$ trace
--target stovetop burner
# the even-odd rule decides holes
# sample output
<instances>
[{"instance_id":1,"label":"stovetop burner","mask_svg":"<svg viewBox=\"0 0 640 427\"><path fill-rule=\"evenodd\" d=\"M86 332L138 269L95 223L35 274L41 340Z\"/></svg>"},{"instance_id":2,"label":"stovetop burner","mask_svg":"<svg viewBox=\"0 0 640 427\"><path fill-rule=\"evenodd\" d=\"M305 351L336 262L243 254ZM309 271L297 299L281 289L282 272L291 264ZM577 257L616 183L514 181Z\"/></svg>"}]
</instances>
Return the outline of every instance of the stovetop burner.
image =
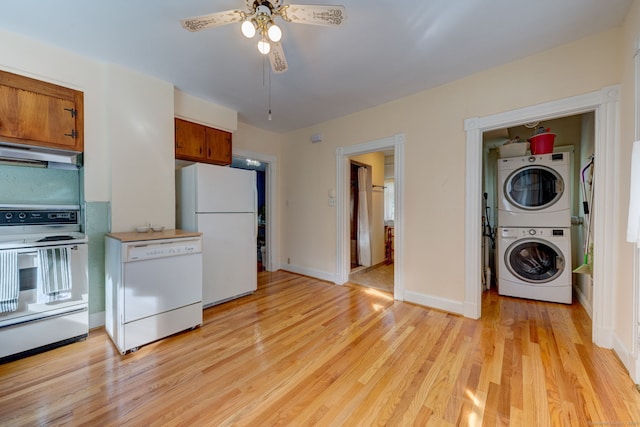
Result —
<instances>
[{"instance_id":1,"label":"stovetop burner","mask_svg":"<svg viewBox=\"0 0 640 427\"><path fill-rule=\"evenodd\" d=\"M55 235L53 236L47 236L36 241L39 242L46 242L59 241L72 240L76 238L70 235Z\"/></svg>"}]
</instances>

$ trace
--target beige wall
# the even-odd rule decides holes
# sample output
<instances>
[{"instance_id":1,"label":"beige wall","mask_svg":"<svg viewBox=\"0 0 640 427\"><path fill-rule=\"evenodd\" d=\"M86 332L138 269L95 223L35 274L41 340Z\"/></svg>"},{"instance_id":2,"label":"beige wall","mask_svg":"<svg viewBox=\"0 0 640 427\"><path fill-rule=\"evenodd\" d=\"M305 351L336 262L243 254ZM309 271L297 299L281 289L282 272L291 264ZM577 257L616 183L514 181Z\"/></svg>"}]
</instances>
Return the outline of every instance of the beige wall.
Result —
<instances>
[{"instance_id":1,"label":"beige wall","mask_svg":"<svg viewBox=\"0 0 640 427\"><path fill-rule=\"evenodd\" d=\"M133 231L137 225L153 224L171 228L175 228L174 128L173 124L174 108L174 95L173 84L117 66L110 64L106 65L105 82L107 89L105 122L107 122L108 142L112 168L109 174L111 189L111 225L114 232Z\"/></svg>"},{"instance_id":2,"label":"beige wall","mask_svg":"<svg viewBox=\"0 0 640 427\"><path fill-rule=\"evenodd\" d=\"M614 321L615 335L620 342L614 348L621 354L619 347L625 348L631 353L633 338L633 305L639 302L633 300L633 257L634 253L633 244L625 242L627 218L630 171L630 163L632 142L636 139L634 116L634 93L636 89L634 79L634 55L640 35L640 1L635 0L632 5L623 25L622 38L620 45L622 53L622 79L620 136L621 144L618 157L617 182L620 191L617 206L617 217L610 219L616 223L617 233L620 237L620 242L612 261L617 263L618 280L613 285L615 302ZM624 361L624 354L620 356Z\"/></svg>"},{"instance_id":3,"label":"beige wall","mask_svg":"<svg viewBox=\"0 0 640 427\"><path fill-rule=\"evenodd\" d=\"M336 271L335 258L336 213L324 203L327 188L335 188L335 148L375 140L400 133L405 136L405 290L443 300L464 301L464 270L461 266L464 254L465 174L465 144L464 119L471 117L483 116L589 92L620 82L620 30L612 30L502 66L408 97L348 116L287 134L283 151L283 168L288 206L284 207L287 227L283 230L282 258L291 257L291 264L332 274ZM309 135L319 132L324 134L323 143L309 144ZM306 229L309 223L316 224L312 230Z\"/></svg>"},{"instance_id":4,"label":"beige wall","mask_svg":"<svg viewBox=\"0 0 640 427\"><path fill-rule=\"evenodd\" d=\"M238 150L249 151L276 157L281 156L281 146L283 138L282 135L257 128L240 121L237 124L237 129L233 134L233 148L234 152Z\"/></svg>"}]
</instances>

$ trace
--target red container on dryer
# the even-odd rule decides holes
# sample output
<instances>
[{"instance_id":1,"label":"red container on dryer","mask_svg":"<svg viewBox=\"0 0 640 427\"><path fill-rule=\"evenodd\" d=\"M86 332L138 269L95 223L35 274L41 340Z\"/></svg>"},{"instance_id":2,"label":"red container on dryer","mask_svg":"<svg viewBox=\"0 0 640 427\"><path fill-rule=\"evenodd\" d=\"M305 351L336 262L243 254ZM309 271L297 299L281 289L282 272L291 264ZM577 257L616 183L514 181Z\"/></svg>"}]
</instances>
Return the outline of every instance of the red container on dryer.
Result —
<instances>
[{"instance_id":1,"label":"red container on dryer","mask_svg":"<svg viewBox=\"0 0 640 427\"><path fill-rule=\"evenodd\" d=\"M543 154L552 153L553 151L556 134L548 132L544 132L533 136L529 138L531 154L535 155L538 154Z\"/></svg>"}]
</instances>

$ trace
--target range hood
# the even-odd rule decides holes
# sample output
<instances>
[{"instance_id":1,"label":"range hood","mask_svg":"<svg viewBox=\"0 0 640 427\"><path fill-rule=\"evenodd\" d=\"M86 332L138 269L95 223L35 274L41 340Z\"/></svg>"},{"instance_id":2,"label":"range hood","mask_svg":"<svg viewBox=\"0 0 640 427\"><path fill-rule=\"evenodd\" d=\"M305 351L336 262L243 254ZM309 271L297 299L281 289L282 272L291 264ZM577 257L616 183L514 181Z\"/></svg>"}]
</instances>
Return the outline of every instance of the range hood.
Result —
<instances>
[{"instance_id":1,"label":"range hood","mask_svg":"<svg viewBox=\"0 0 640 427\"><path fill-rule=\"evenodd\" d=\"M0 163L12 165L53 168L62 169L77 169L81 164L81 153L71 151L59 150L33 146L26 146L4 145L4 143L0 143Z\"/></svg>"}]
</instances>

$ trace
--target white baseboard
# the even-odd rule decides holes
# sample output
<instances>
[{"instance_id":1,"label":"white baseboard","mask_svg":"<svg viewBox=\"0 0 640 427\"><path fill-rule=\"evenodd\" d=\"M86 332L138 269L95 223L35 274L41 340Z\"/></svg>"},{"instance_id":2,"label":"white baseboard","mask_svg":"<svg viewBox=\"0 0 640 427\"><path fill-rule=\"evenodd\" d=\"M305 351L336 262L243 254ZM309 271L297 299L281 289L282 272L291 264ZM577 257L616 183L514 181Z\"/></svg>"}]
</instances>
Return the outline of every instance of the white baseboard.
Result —
<instances>
[{"instance_id":1,"label":"white baseboard","mask_svg":"<svg viewBox=\"0 0 640 427\"><path fill-rule=\"evenodd\" d=\"M92 313L89 314L89 329L91 329L104 326L105 324L105 313L103 310L102 312Z\"/></svg>"},{"instance_id":2,"label":"white baseboard","mask_svg":"<svg viewBox=\"0 0 640 427\"><path fill-rule=\"evenodd\" d=\"M598 328L596 334L597 339L595 343L597 346L609 349L612 349L614 345L614 331L611 329L602 328ZM593 325L594 329L597 325Z\"/></svg>"},{"instance_id":3,"label":"white baseboard","mask_svg":"<svg viewBox=\"0 0 640 427\"><path fill-rule=\"evenodd\" d=\"M409 302L424 306L441 310L461 315L466 316L465 306L465 302L431 296L409 291L405 291L403 300ZM283 263L280 267L284 270L303 275L338 284L337 281L337 275L330 273L320 271Z\"/></svg>"},{"instance_id":4,"label":"white baseboard","mask_svg":"<svg viewBox=\"0 0 640 427\"><path fill-rule=\"evenodd\" d=\"M404 295L404 301L414 303L420 305L445 311L465 316L465 305L463 301L459 301L442 298L405 290Z\"/></svg>"},{"instance_id":5,"label":"white baseboard","mask_svg":"<svg viewBox=\"0 0 640 427\"><path fill-rule=\"evenodd\" d=\"M329 273L307 268L289 264L284 263L280 265L281 269L302 275L308 276L322 280L328 281L334 283L337 281L337 277L334 273Z\"/></svg>"},{"instance_id":6,"label":"white baseboard","mask_svg":"<svg viewBox=\"0 0 640 427\"><path fill-rule=\"evenodd\" d=\"M277 271L282 268L281 264L279 263L272 262L270 268L266 269L266 271L273 272Z\"/></svg>"},{"instance_id":7,"label":"white baseboard","mask_svg":"<svg viewBox=\"0 0 640 427\"><path fill-rule=\"evenodd\" d=\"M638 377L640 373L637 372L638 364L631 351L629 351L619 338L615 334L613 337L613 344L612 348L627 370L631 378L637 383L639 379Z\"/></svg>"},{"instance_id":8,"label":"white baseboard","mask_svg":"<svg viewBox=\"0 0 640 427\"><path fill-rule=\"evenodd\" d=\"M591 304L590 303L587 297L581 292L579 288L575 287L573 289L577 297L578 301L582 306L585 310L591 319L593 319L592 310Z\"/></svg>"}]
</instances>

